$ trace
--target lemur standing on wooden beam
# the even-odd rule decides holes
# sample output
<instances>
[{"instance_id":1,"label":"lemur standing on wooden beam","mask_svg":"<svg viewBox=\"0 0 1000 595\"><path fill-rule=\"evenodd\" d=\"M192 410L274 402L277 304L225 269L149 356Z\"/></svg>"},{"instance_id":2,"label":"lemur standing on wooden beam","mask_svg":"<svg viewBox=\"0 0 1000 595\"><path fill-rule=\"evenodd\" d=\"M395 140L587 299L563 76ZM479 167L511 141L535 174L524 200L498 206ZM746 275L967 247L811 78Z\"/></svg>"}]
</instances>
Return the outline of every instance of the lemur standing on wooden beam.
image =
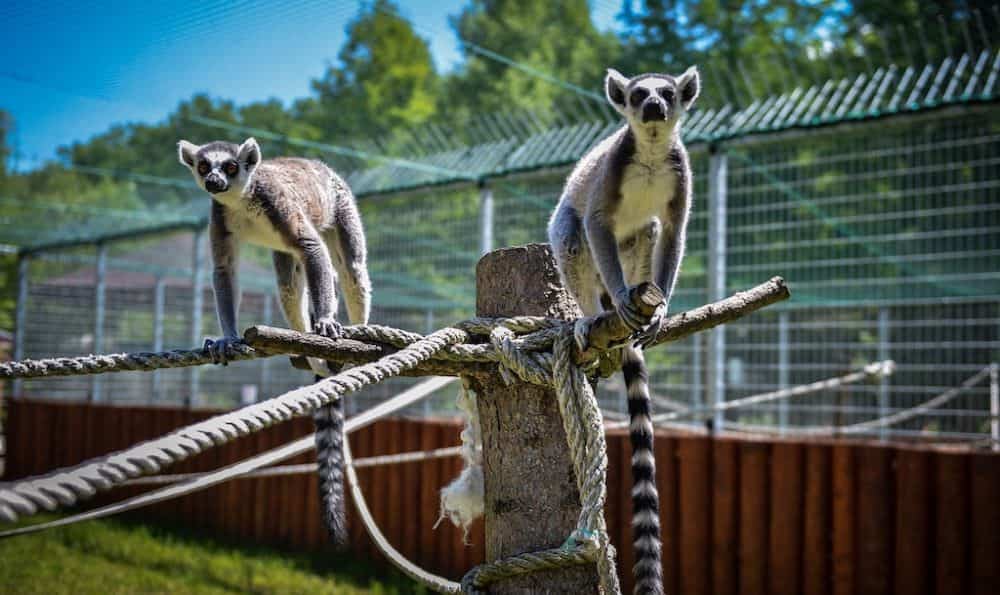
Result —
<instances>
[{"instance_id":1,"label":"lemur standing on wooden beam","mask_svg":"<svg viewBox=\"0 0 1000 595\"><path fill-rule=\"evenodd\" d=\"M587 153L570 174L557 207L549 222L548 233L563 282L588 318L603 308L614 308L626 325L636 331L635 342L625 347L622 370L627 389L632 450L633 500L633 529L635 552L635 593L663 594L660 531L648 379L642 349L657 333L671 295L684 252L686 228L691 201L691 172L687 153L680 137L680 120L699 94L700 76L693 66L681 75L645 74L629 79L609 68L605 83L607 100L626 118L626 124ZM630 300L629 289L645 280L655 282L667 296L650 321L641 315ZM586 349L590 320L582 318L575 329L579 348Z\"/></svg>"},{"instance_id":2,"label":"lemur standing on wooden beam","mask_svg":"<svg viewBox=\"0 0 1000 595\"><path fill-rule=\"evenodd\" d=\"M272 249L280 303L289 327L301 332L310 331L331 338L339 338L342 330L337 318L337 281L342 282L349 322L356 325L368 323L372 289L368 274L366 241L356 202L347 184L323 162L299 158L279 158L262 161L259 145L252 137L240 145L218 141L198 146L182 139L178 144L180 162L190 169L197 183L212 196L210 236L214 267L213 282L218 316L224 337L205 342L217 363L227 363L227 347L239 339L237 317L240 294L237 280L238 250L241 241ZM347 536L344 494L343 443L344 417L341 399L314 412L320 491L324 518L334 545L345 546ZM335 370L323 360L309 358L310 366L318 377L331 375Z\"/></svg>"}]
</instances>

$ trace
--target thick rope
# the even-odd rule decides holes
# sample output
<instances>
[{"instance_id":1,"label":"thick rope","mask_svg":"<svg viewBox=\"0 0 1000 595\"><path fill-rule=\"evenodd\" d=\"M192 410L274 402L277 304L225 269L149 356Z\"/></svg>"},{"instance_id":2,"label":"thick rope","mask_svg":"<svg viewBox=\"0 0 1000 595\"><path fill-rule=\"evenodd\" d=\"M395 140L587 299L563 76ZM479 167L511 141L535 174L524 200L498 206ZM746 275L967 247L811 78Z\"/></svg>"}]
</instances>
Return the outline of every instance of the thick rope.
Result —
<instances>
[{"instance_id":1,"label":"thick rope","mask_svg":"<svg viewBox=\"0 0 1000 595\"><path fill-rule=\"evenodd\" d=\"M449 345L430 358L439 362L478 363L497 363L519 357L513 352L543 352L549 350L554 340L570 322L541 317L520 316L511 318L475 317L454 326L470 334L489 336L500 326L520 336L514 337L502 331L488 343L463 343ZM0 364L0 378L32 378L187 367L214 363L207 350L201 349L116 354L14 361ZM689 335L727 322L788 297L787 287L779 277L748 290L737 293L723 300L672 316L662 323L656 342L674 341ZM419 334L381 325L345 326L342 338L403 348L423 339ZM232 344L228 354L228 360L235 361L278 355L265 350L253 349L243 342ZM604 359L590 364L609 374L618 367L613 362L615 351L605 351L600 352ZM528 382L538 382L527 377Z\"/></svg>"},{"instance_id":2,"label":"thick rope","mask_svg":"<svg viewBox=\"0 0 1000 595\"><path fill-rule=\"evenodd\" d=\"M555 387L581 502L581 510L576 529L561 548L525 553L478 566L465 575L461 585L428 573L402 557L384 538L371 516L360 490L349 449L345 443L349 483L361 518L378 548L406 574L433 589L445 593L478 592L495 581L532 572L596 562L602 591L607 595L618 595L620 590L603 512L606 485L607 455L601 414L591 387L582 368L574 363L575 345L571 323L536 317L519 317L508 319L475 318L424 338L414 333L374 325L345 328L345 338L402 346L401 351L267 401L193 425L126 450L38 478L27 479L0 489L0 520L16 521L19 514L34 514L39 507L53 510L147 473L216 445L312 410L340 398L345 393L416 367L433 356L465 362L498 362L501 375L509 383L517 377L527 382ZM211 361L204 349L187 351L15 362L0 366L0 377L32 377L189 366ZM249 359L260 355L241 343L231 359ZM489 344L460 344L472 334L489 334Z\"/></svg>"},{"instance_id":3,"label":"thick rope","mask_svg":"<svg viewBox=\"0 0 1000 595\"><path fill-rule=\"evenodd\" d=\"M888 377L895 372L895 363L891 360L869 363L861 370L837 377L830 378L807 384L737 399L702 409L685 409L657 415L652 417L652 421L657 424L680 419L710 419L715 412L731 410L754 405L811 394L834 388L867 380ZM607 424L608 428L628 427L628 421L615 421Z\"/></svg>"},{"instance_id":4,"label":"thick rope","mask_svg":"<svg viewBox=\"0 0 1000 595\"><path fill-rule=\"evenodd\" d=\"M69 506L140 475L156 473L163 467L266 427L307 413L340 397L344 394L393 376L416 366L446 346L466 340L469 334L456 328L445 328L399 351L374 362L357 366L314 384L291 391L279 397L212 418L122 451L39 477L22 480L0 488L0 521L16 522L20 515L32 515L43 509L52 511L61 506Z\"/></svg>"},{"instance_id":5,"label":"thick rope","mask_svg":"<svg viewBox=\"0 0 1000 595\"><path fill-rule=\"evenodd\" d=\"M461 593L463 589L460 584L426 571L411 562L391 545L382 533L369 510L358 480L351 455L349 440L344 440L344 453L347 477L350 487L352 499L359 516L366 530L378 549L399 569L409 577L423 585L440 593L455 594Z\"/></svg>"},{"instance_id":6,"label":"thick rope","mask_svg":"<svg viewBox=\"0 0 1000 595\"><path fill-rule=\"evenodd\" d=\"M760 425L733 423L735 428L754 433L781 431L794 435L815 435L858 434L870 432L874 429L892 425L930 413L963 393L977 384L990 375L991 367L986 367L964 381L958 386L952 388L916 406L885 416L862 422L839 426L817 426L776 428Z\"/></svg>"},{"instance_id":7,"label":"thick rope","mask_svg":"<svg viewBox=\"0 0 1000 595\"><path fill-rule=\"evenodd\" d=\"M0 378L31 378L99 374L112 372L145 371L196 366L213 363L213 358L207 349L201 349L95 355L15 361L0 363ZM263 357L261 353L242 343L235 343L226 351L229 361L248 360Z\"/></svg>"},{"instance_id":8,"label":"thick rope","mask_svg":"<svg viewBox=\"0 0 1000 595\"><path fill-rule=\"evenodd\" d=\"M455 457L461 455L463 447L459 446L454 446L424 451L417 451L388 455L382 455L367 457L355 460L354 464L356 468L365 468ZM316 473L317 463L305 463L272 467L248 473L236 479L254 479ZM160 485L176 483L203 476L206 473L181 473L139 477L128 481L125 485Z\"/></svg>"},{"instance_id":9,"label":"thick rope","mask_svg":"<svg viewBox=\"0 0 1000 595\"><path fill-rule=\"evenodd\" d=\"M94 519L106 517L197 492L302 454L314 448L314 434L304 437L207 473L197 474L186 481L148 492L108 505L45 523L36 524L0 532L0 539L36 532ZM449 377L435 377L418 383L395 396L348 419L344 430L347 435L370 425L379 419L401 410L425 398L443 386L456 380Z\"/></svg>"},{"instance_id":10,"label":"thick rope","mask_svg":"<svg viewBox=\"0 0 1000 595\"><path fill-rule=\"evenodd\" d=\"M501 352L513 356L502 361L502 368L528 382L554 385L581 500L581 509L577 528L562 548L520 554L474 567L463 578L462 583L468 593L480 593L486 586L500 580L538 571L569 567L596 562L602 591L606 595L619 594L620 588L614 565L614 552L609 540L603 514L606 486L607 457L602 420L595 396L581 368L573 363L575 341L571 325L562 326L553 344L553 354L537 353L529 357L511 347L512 337L503 331L491 333L491 339Z\"/></svg>"}]
</instances>

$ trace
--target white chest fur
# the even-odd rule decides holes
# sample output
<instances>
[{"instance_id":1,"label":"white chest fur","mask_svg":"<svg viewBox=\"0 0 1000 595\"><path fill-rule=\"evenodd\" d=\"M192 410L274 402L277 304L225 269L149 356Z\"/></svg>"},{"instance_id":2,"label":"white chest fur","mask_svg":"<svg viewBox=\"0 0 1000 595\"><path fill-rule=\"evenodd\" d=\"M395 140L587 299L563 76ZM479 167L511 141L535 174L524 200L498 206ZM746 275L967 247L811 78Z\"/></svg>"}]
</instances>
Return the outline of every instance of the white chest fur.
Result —
<instances>
[{"instance_id":1,"label":"white chest fur","mask_svg":"<svg viewBox=\"0 0 1000 595\"><path fill-rule=\"evenodd\" d=\"M659 217L667 226L669 218L663 216L674 197L676 186L676 173L665 160L659 161L653 165L647 165L640 163L633 163L626 166L623 172L621 184L621 202L615 214L615 236L622 239L636 232L648 224L653 217Z\"/></svg>"},{"instance_id":2,"label":"white chest fur","mask_svg":"<svg viewBox=\"0 0 1000 595\"><path fill-rule=\"evenodd\" d=\"M281 234L276 230L271 222L263 212L245 209L226 208L226 223L232 233L236 234L240 241L280 251L288 251L289 247Z\"/></svg>"}]
</instances>

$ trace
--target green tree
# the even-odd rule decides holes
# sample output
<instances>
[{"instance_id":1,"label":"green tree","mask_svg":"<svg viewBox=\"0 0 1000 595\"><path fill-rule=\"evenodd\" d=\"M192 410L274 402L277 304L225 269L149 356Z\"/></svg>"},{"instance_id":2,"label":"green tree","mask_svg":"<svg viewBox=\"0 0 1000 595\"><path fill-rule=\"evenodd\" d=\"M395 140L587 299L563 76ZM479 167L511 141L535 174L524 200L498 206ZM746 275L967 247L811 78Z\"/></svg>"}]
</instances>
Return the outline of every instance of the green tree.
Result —
<instances>
[{"instance_id":1,"label":"green tree","mask_svg":"<svg viewBox=\"0 0 1000 595\"><path fill-rule=\"evenodd\" d=\"M447 108L449 119L454 118L454 110L464 111L467 116L505 111L511 108L528 109L544 113L555 109L578 112L582 108L569 97L572 92L540 77L487 56L484 52L496 52L524 66L600 95L603 73L618 57L620 45L613 35L600 33L592 24L587 0L559 0L548 2L529 0L471 0L458 17L452 17L452 26L460 39L466 59L460 70L448 80L446 93L442 94L442 111Z\"/></svg>"},{"instance_id":2,"label":"green tree","mask_svg":"<svg viewBox=\"0 0 1000 595\"><path fill-rule=\"evenodd\" d=\"M749 97L769 94L795 83L809 81L807 73L815 69L818 53L823 48L832 23L838 22L837 3L833 0L780 0L775 2L708 0L701 2L686 0L643 0L638 10L624 9L622 16L626 29L623 39L626 49L622 64L631 72L657 71L678 72L695 63L704 71L705 87L703 102L746 101Z\"/></svg>"},{"instance_id":3,"label":"green tree","mask_svg":"<svg viewBox=\"0 0 1000 595\"><path fill-rule=\"evenodd\" d=\"M836 24L838 41L836 50L855 69L864 65L865 61L908 63L938 62L946 56L954 56L970 50L975 53L982 51L991 43L996 43L996 35L1000 22L995 0L963 0L958 2L947 0L885 2L874 0L852 0L852 10L845 12Z\"/></svg>"},{"instance_id":4,"label":"green tree","mask_svg":"<svg viewBox=\"0 0 1000 595\"><path fill-rule=\"evenodd\" d=\"M8 144L8 136L13 125L13 121L8 112L4 110L0 109L0 189L2 189L3 181L7 175L7 164L11 154L11 150Z\"/></svg>"},{"instance_id":5,"label":"green tree","mask_svg":"<svg viewBox=\"0 0 1000 595\"><path fill-rule=\"evenodd\" d=\"M327 139L352 138L375 134L384 136L401 129L418 126L434 114L438 81L427 42L415 33L410 23L399 15L397 7L388 0L377 0L363 7L359 16L348 25L348 39L338 55L339 64L328 68L322 77L312 82L315 97L297 102L295 109L305 121Z\"/></svg>"}]
</instances>

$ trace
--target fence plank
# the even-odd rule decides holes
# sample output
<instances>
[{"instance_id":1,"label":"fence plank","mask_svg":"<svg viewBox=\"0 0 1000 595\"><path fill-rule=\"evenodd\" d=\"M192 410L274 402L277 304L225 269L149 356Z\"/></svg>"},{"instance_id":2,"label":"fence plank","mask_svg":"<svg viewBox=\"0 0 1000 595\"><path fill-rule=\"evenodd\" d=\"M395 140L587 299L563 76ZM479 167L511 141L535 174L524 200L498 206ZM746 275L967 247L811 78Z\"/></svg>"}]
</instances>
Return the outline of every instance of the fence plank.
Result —
<instances>
[{"instance_id":1,"label":"fence plank","mask_svg":"<svg viewBox=\"0 0 1000 595\"><path fill-rule=\"evenodd\" d=\"M806 446L805 457L804 494L803 514L804 520L802 575L802 590L805 595L827 595L830 591L830 558L832 554L831 523L831 452L829 446L813 444Z\"/></svg>"},{"instance_id":2,"label":"fence plank","mask_svg":"<svg viewBox=\"0 0 1000 595\"><path fill-rule=\"evenodd\" d=\"M767 564L769 519L768 494L768 466L769 452L768 443L749 441L741 444L740 451L740 485L739 574L740 593L744 595L767 594Z\"/></svg>"},{"instance_id":3,"label":"fence plank","mask_svg":"<svg viewBox=\"0 0 1000 595\"><path fill-rule=\"evenodd\" d=\"M616 506L616 525L607 525L613 532L617 527L618 541L621 545L618 549L618 561L619 573L625 578L626 588L631 591L634 583L632 569L635 563L635 555L633 534L631 521L633 513L632 493L633 477L631 471L631 462L632 450L630 440L627 435L622 435L615 452L618 471L618 479L617 484L608 484L608 494L612 493L614 489L611 485L616 485L617 489ZM654 461L655 459L655 435L654 437ZM609 451L609 462L612 455Z\"/></svg>"},{"instance_id":4,"label":"fence plank","mask_svg":"<svg viewBox=\"0 0 1000 595\"><path fill-rule=\"evenodd\" d=\"M712 494L709 482L711 477L711 443L708 438L699 436L679 439L679 471L680 507L684 512L680 518L680 532L682 543L680 554L680 591L688 595L695 595L709 592L711 585L710 575L711 567L710 545L711 541L711 520Z\"/></svg>"},{"instance_id":5,"label":"fence plank","mask_svg":"<svg viewBox=\"0 0 1000 595\"><path fill-rule=\"evenodd\" d=\"M27 418L32 414L33 409L31 404L19 399L11 399L4 403L7 413L5 427L5 438L7 442L6 446L4 479L13 479L22 477L30 474L29 465L25 457L30 453L28 437L30 425Z\"/></svg>"},{"instance_id":6,"label":"fence plank","mask_svg":"<svg viewBox=\"0 0 1000 595\"><path fill-rule=\"evenodd\" d=\"M436 550L437 540L434 531L434 525L437 520L440 505L439 490L443 483L440 479L437 462L433 459L420 462L419 509L420 534L419 553L415 559L417 563L429 568L437 559ZM420 448L425 451L440 448L442 443L440 439L439 424L435 423L424 423L419 425L420 439ZM442 523L450 522L443 519Z\"/></svg>"},{"instance_id":7,"label":"fence plank","mask_svg":"<svg viewBox=\"0 0 1000 595\"><path fill-rule=\"evenodd\" d=\"M778 442L772 447L770 477L770 490L769 573L770 593L777 595L799 593L802 550L802 474L803 450L802 445L788 442Z\"/></svg>"},{"instance_id":8,"label":"fence plank","mask_svg":"<svg viewBox=\"0 0 1000 595\"><path fill-rule=\"evenodd\" d=\"M892 452L888 447L863 447L858 453L858 499L857 504L858 524L858 587L861 593L875 595L891 593L892 586L893 551L894 535Z\"/></svg>"},{"instance_id":9,"label":"fence plank","mask_svg":"<svg viewBox=\"0 0 1000 595\"><path fill-rule=\"evenodd\" d=\"M930 488L932 484L930 454L924 451L903 450L896 454L896 481L895 581L897 593L919 595L929 593L931 589L930 558L932 550L932 525L933 503L930 497Z\"/></svg>"},{"instance_id":10,"label":"fence plank","mask_svg":"<svg viewBox=\"0 0 1000 595\"><path fill-rule=\"evenodd\" d=\"M387 495L385 524L381 525L387 537L395 548L401 549L403 538L403 529L404 519L408 521L403 504L403 493L399 465L381 466L384 472L384 482L381 489L385 491ZM388 435L387 454L397 454L403 451L401 436L404 421L398 420L387 420Z\"/></svg>"},{"instance_id":11,"label":"fence plank","mask_svg":"<svg viewBox=\"0 0 1000 595\"><path fill-rule=\"evenodd\" d=\"M739 474L738 443L727 438L715 442L712 452L712 478L713 500L712 523L712 592L716 595L735 595L739 592L738 575L739 499L740 493Z\"/></svg>"},{"instance_id":12,"label":"fence plank","mask_svg":"<svg viewBox=\"0 0 1000 595\"><path fill-rule=\"evenodd\" d=\"M655 436L654 448L657 467L657 483L661 509L660 513L661 529L664 588L667 593L677 593L679 589L679 562L681 541L679 530L679 500L678 469L676 453L677 438L664 433ZM619 573L631 576L631 569L622 569ZM627 439L621 434L620 440Z\"/></svg>"},{"instance_id":13,"label":"fence plank","mask_svg":"<svg viewBox=\"0 0 1000 595\"><path fill-rule=\"evenodd\" d=\"M936 464L936 536L937 554L936 575L937 591L938 595L963 594L968 593L967 579L969 554L967 546L969 539L969 481L967 465L968 457L963 454L951 452L940 452L935 454Z\"/></svg>"},{"instance_id":14,"label":"fence plank","mask_svg":"<svg viewBox=\"0 0 1000 595\"><path fill-rule=\"evenodd\" d=\"M415 493L419 495L419 487L420 479L418 473L423 462L412 462L396 466L398 470L395 478L403 496L400 501L402 505L403 540L400 545L401 550L408 559L414 560L419 552L419 534L421 523L420 497L413 497ZM420 447L420 438L419 429L422 424L406 419L402 428L402 451L407 452L418 451Z\"/></svg>"},{"instance_id":15,"label":"fence plank","mask_svg":"<svg viewBox=\"0 0 1000 595\"><path fill-rule=\"evenodd\" d=\"M854 595L856 584L856 554L855 545L856 531L855 527L857 503L855 469L855 447L851 445L839 444L832 448L832 484L833 494L832 511L833 545L832 570L833 585L832 591L834 595Z\"/></svg>"},{"instance_id":16,"label":"fence plank","mask_svg":"<svg viewBox=\"0 0 1000 595\"><path fill-rule=\"evenodd\" d=\"M632 587L631 576L631 570L626 568L621 562L624 550L631 549L631 533L623 541L622 536L620 517L626 496L622 495L621 486L628 482L621 461L621 454L626 438L620 433L611 433L606 436L606 442L608 462L608 468L606 480L607 492L607 500L604 513L606 525L608 529L611 543L616 549L618 556L618 572L623 592L631 592Z\"/></svg>"},{"instance_id":17,"label":"fence plank","mask_svg":"<svg viewBox=\"0 0 1000 595\"><path fill-rule=\"evenodd\" d=\"M971 539L972 567L970 592L974 595L984 595L1000 593L1000 454L978 453L971 456L971 524L972 534Z\"/></svg>"}]
</instances>

